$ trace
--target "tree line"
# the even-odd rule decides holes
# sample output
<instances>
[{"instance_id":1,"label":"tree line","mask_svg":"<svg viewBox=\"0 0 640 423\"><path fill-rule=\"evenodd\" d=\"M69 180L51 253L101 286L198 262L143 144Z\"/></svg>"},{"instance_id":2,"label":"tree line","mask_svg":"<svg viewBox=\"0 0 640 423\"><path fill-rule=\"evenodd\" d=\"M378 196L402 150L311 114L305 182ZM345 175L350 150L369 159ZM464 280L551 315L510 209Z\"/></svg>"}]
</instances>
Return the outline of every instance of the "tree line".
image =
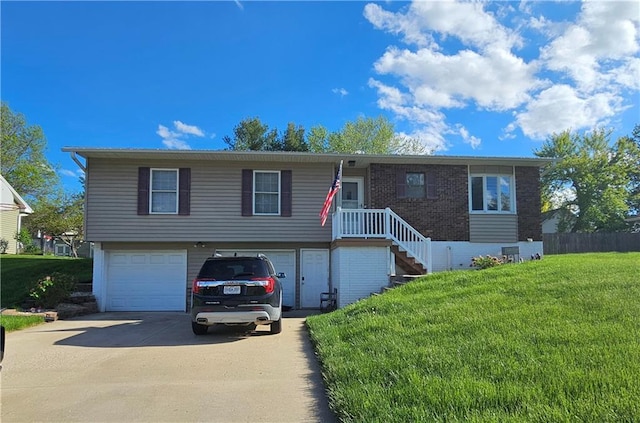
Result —
<instances>
[{"instance_id":1,"label":"tree line","mask_svg":"<svg viewBox=\"0 0 640 423\"><path fill-rule=\"evenodd\" d=\"M639 231L626 219L640 212L640 125L636 124L631 134L611 141L611 131L599 128L581 133L567 130L552 135L537 149L532 150L535 156L556 159L542 170L541 179L543 212L552 211L559 213L560 219L558 230L562 232ZM2 101L1 120L1 174L32 206L35 212L24 221L24 231L15 237L28 249L35 234L46 234L65 242L71 249L73 255L77 255L78 242L84 238L84 192L64 192L58 176L58 166L51 164L46 157L46 138L40 126L29 124L24 115L12 111L6 103ZM257 117L246 117L234 127L231 134L222 138L227 150L246 151L292 151L317 153L412 154L431 154L419 140L398 135L392 122L382 116L373 118L364 116L347 122L338 131L330 131L322 125L313 126L308 130L290 121L282 132L268 126ZM33 252L38 246L31 246Z\"/></svg>"}]
</instances>

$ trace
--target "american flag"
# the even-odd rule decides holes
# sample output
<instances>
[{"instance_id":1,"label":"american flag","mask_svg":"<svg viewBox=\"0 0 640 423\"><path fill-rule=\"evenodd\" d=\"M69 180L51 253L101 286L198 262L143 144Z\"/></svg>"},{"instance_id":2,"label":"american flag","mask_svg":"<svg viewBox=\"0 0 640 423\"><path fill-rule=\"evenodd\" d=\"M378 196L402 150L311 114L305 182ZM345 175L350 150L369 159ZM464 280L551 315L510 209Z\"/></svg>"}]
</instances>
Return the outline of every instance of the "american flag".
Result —
<instances>
[{"instance_id":1,"label":"american flag","mask_svg":"<svg viewBox=\"0 0 640 423\"><path fill-rule=\"evenodd\" d=\"M321 222L321 226L324 226L327 219L332 202L333 198L340 189L341 184L342 164L343 163L341 160L339 168L337 172L334 180L327 195L320 213Z\"/></svg>"}]
</instances>

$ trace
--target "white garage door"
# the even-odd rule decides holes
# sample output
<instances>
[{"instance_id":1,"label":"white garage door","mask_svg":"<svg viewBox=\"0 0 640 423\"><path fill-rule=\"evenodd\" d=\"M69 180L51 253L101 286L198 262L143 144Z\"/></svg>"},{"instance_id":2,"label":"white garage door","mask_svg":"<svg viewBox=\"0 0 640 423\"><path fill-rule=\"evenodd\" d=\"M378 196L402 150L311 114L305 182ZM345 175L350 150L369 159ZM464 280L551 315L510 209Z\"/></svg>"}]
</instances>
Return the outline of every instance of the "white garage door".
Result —
<instances>
[{"instance_id":1,"label":"white garage door","mask_svg":"<svg viewBox=\"0 0 640 423\"><path fill-rule=\"evenodd\" d=\"M267 256L273 264L277 273L282 272L286 274L286 278L280 280L283 286L283 305L293 307L295 307L295 286L296 272L295 259L296 255L294 250L224 250L216 252L224 256L231 256L237 253L239 255L254 255L261 253Z\"/></svg>"},{"instance_id":2,"label":"white garage door","mask_svg":"<svg viewBox=\"0 0 640 423\"><path fill-rule=\"evenodd\" d=\"M186 250L159 250L155 251L112 251L107 253L107 292L106 311L184 311L186 306L186 289L187 255Z\"/></svg>"}]
</instances>

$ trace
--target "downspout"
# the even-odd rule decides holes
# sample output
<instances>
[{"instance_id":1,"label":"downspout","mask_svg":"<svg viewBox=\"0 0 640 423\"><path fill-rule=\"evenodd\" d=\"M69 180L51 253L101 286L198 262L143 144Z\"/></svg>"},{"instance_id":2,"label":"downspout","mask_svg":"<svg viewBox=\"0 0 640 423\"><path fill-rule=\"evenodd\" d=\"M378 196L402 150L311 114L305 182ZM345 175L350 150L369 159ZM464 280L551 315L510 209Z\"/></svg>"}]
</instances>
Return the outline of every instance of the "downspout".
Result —
<instances>
[{"instance_id":1,"label":"downspout","mask_svg":"<svg viewBox=\"0 0 640 423\"><path fill-rule=\"evenodd\" d=\"M86 174L86 166L81 163L76 154L73 150L71 153L71 157L73 161L77 164L82 171Z\"/></svg>"}]
</instances>

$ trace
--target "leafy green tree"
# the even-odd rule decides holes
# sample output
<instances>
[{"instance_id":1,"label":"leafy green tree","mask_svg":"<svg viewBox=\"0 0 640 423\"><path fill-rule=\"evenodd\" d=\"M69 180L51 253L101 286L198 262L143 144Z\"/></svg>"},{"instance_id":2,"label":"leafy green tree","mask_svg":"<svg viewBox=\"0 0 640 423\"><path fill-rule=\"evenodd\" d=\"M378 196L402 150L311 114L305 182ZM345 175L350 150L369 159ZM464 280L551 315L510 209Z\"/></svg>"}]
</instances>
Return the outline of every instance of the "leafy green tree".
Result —
<instances>
[{"instance_id":1,"label":"leafy green tree","mask_svg":"<svg viewBox=\"0 0 640 423\"><path fill-rule=\"evenodd\" d=\"M640 124L636 124L631 135L620 140L622 150L627 153L623 156L626 160L626 163L630 171L630 184L629 188L630 194L628 202L630 210L636 215L640 215Z\"/></svg>"},{"instance_id":2,"label":"leafy green tree","mask_svg":"<svg viewBox=\"0 0 640 423\"><path fill-rule=\"evenodd\" d=\"M1 126L0 130L1 138L0 148L1 160L1 173L19 194L29 199L33 199L50 193L59 181L56 171L46 158L45 153L47 142L42 129L36 125L28 125L26 119L22 114L13 112L6 103L2 101L1 108Z\"/></svg>"},{"instance_id":3,"label":"leafy green tree","mask_svg":"<svg viewBox=\"0 0 640 423\"><path fill-rule=\"evenodd\" d=\"M278 138L277 129L270 130L268 125L262 123L258 117L243 119L239 124L234 127L234 133L233 138L224 135L223 140L227 145L230 150L243 151L277 151L282 149Z\"/></svg>"},{"instance_id":4,"label":"leafy green tree","mask_svg":"<svg viewBox=\"0 0 640 423\"><path fill-rule=\"evenodd\" d=\"M359 117L354 121L347 122L339 131L330 132L324 127L320 125L312 127L308 133L307 140L310 151L322 153L345 153L352 154L356 153L373 154L425 154L429 152L418 139L396 135L393 123L383 116L379 116L375 118L367 117Z\"/></svg>"},{"instance_id":5,"label":"leafy green tree","mask_svg":"<svg viewBox=\"0 0 640 423\"><path fill-rule=\"evenodd\" d=\"M305 132L304 128L301 126L296 126L293 122L288 123L286 131L284 132L280 141L280 145L284 151L299 151L303 152L309 150L307 143L304 136Z\"/></svg>"},{"instance_id":6,"label":"leafy green tree","mask_svg":"<svg viewBox=\"0 0 640 423\"><path fill-rule=\"evenodd\" d=\"M629 208L628 203L631 178L630 162L628 158L630 152L630 143L622 139L611 145L610 140L611 132L603 129L598 129L582 135L567 130L551 136L546 140L540 149L533 151L536 156L553 158L557 160L547 166L542 175L543 204L552 200L558 193L570 189L574 196L566 196L559 206L574 215L571 227L566 229L572 232L619 231L627 228L625 221Z\"/></svg>"},{"instance_id":7,"label":"leafy green tree","mask_svg":"<svg viewBox=\"0 0 640 423\"><path fill-rule=\"evenodd\" d=\"M53 197L44 197L35 203L34 209L34 213L27 218L24 223L32 234L38 232L49 235L69 245L73 256L77 258L77 249L84 236L84 195L82 193L71 195L61 195Z\"/></svg>"}]
</instances>

